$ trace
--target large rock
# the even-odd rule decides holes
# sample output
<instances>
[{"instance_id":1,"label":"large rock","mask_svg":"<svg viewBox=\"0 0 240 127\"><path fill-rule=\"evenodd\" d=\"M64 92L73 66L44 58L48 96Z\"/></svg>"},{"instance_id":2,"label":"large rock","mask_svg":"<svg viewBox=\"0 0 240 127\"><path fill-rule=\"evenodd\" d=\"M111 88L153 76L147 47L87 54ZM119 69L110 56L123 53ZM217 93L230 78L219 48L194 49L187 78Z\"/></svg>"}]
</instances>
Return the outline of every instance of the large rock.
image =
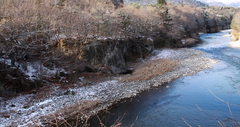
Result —
<instances>
[{"instance_id":1,"label":"large rock","mask_svg":"<svg viewBox=\"0 0 240 127\"><path fill-rule=\"evenodd\" d=\"M144 38L139 38L135 39L119 40L114 40L110 39L103 42L99 41L93 42L87 45L84 50L84 58L87 58L88 68L93 68L90 70L100 71L108 73L125 73L128 69L127 65L126 67L126 62L131 61L138 58L143 58L149 53L153 50L153 43L150 39Z\"/></svg>"},{"instance_id":2,"label":"large rock","mask_svg":"<svg viewBox=\"0 0 240 127\"><path fill-rule=\"evenodd\" d=\"M74 55L78 56L78 59L82 60L82 63L85 63L85 71L90 72L101 72L114 74L119 73L124 73L129 70L128 69L127 65L126 67L126 62L131 61L138 58L143 58L148 54L154 49L154 45L152 40L148 38L136 38L132 39L121 40L113 39L106 39L91 41L87 43L83 41L81 40L83 39L75 39L77 40L72 39L59 41L56 45L59 49L61 52L68 53L65 55Z\"/></svg>"},{"instance_id":3,"label":"large rock","mask_svg":"<svg viewBox=\"0 0 240 127\"><path fill-rule=\"evenodd\" d=\"M116 8L123 7L124 2L122 1L124 0L111 0L115 7Z\"/></svg>"},{"instance_id":4,"label":"large rock","mask_svg":"<svg viewBox=\"0 0 240 127\"><path fill-rule=\"evenodd\" d=\"M187 39L182 39L181 42L182 42L180 46L178 47L191 47L195 45L199 42L199 40L192 38L185 38Z\"/></svg>"}]
</instances>

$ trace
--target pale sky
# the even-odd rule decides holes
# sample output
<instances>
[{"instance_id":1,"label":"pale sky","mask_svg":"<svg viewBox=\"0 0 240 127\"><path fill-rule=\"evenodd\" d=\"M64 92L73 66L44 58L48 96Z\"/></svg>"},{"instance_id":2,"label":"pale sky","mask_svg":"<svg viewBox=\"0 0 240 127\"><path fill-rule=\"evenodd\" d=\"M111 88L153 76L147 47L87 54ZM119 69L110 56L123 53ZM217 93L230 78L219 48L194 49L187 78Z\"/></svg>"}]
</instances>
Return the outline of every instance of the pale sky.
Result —
<instances>
[{"instance_id":1,"label":"pale sky","mask_svg":"<svg viewBox=\"0 0 240 127\"><path fill-rule=\"evenodd\" d=\"M213 0L216 1L221 2L227 4L240 2L240 0Z\"/></svg>"}]
</instances>

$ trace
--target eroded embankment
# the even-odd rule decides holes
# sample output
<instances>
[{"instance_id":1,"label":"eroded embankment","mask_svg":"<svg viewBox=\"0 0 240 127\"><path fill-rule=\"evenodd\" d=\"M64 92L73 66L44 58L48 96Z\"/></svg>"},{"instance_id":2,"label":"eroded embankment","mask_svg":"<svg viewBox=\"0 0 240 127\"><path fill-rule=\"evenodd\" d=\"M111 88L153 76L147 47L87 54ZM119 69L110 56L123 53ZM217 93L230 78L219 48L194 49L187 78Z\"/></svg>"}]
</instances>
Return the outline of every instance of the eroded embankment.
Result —
<instances>
[{"instance_id":1,"label":"eroded embankment","mask_svg":"<svg viewBox=\"0 0 240 127\"><path fill-rule=\"evenodd\" d=\"M106 109L113 104L124 98L129 98L134 96L142 91L162 85L182 76L192 75L204 69L211 68L212 64L218 61L204 57L204 53L196 50L183 48L175 50L171 49L155 50L153 56L147 60L143 60L135 66L141 67L131 75L112 77L107 81L91 85L80 87L76 85L66 90L62 90L53 86L47 90L40 92L22 95L6 100L0 97L0 113L1 115L0 120L1 126L40 126L47 123L53 124L54 122L63 120L67 118L83 119L95 114L104 109ZM44 94L43 98L35 98L40 96ZM158 71L151 72L153 69ZM146 79L144 75L148 75ZM141 80L136 80L140 77Z\"/></svg>"}]
</instances>

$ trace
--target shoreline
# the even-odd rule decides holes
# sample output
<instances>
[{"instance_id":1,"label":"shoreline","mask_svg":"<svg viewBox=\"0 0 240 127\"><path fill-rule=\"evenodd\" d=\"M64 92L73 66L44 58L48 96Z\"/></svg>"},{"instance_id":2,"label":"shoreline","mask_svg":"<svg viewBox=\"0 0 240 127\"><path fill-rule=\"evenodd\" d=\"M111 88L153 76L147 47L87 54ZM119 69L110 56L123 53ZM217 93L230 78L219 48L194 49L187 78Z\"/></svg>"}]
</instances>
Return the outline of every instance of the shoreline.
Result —
<instances>
[{"instance_id":1,"label":"shoreline","mask_svg":"<svg viewBox=\"0 0 240 127\"><path fill-rule=\"evenodd\" d=\"M60 93L53 89L53 91L49 92L49 96L35 102L29 105L30 98L34 98L34 94L24 95L18 96L4 102L4 100L0 98L1 110L0 114L5 114L5 118L3 115L0 118L0 122L4 124L0 126L7 126L11 125L16 126L41 126L44 124L48 123L57 118L60 121L66 118L72 118L79 114L82 114L81 121L93 115L95 115L102 110L106 109L114 104L118 103L120 100L133 97L142 92L143 91L148 90L152 88L157 87L170 82L178 78L185 76L193 75L200 71L211 68L214 63L217 63L217 61L206 57L203 52L194 49L184 48L180 49L169 49L155 50L155 55L151 57L148 61L160 59L167 59L177 61L176 66L164 73L157 76L155 76L148 80L138 81L122 82L121 79L132 75L128 75L116 77L112 77L111 80L105 81L94 85L69 88L67 94L65 90L65 92Z\"/></svg>"}]
</instances>

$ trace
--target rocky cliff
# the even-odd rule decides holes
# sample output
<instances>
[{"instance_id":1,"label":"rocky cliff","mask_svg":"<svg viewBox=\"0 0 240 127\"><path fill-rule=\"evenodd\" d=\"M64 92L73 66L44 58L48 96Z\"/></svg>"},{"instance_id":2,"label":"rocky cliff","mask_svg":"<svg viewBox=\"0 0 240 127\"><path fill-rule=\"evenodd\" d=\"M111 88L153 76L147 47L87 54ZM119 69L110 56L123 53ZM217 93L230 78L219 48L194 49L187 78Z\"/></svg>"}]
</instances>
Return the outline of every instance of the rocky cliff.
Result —
<instances>
[{"instance_id":1,"label":"rocky cliff","mask_svg":"<svg viewBox=\"0 0 240 127\"><path fill-rule=\"evenodd\" d=\"M62 82L63 84L74 83L78 81L78 77L74 78L74 76L83 73L87 73L99 72L103 74L120 74L127 73L132 70L127 66L127 62L130 62L139 58L145 58L148 54L152 52L154 48L154 44L152 40L148 38L144 37L134 38L130 38L125 40L117 39L101 39L85 41L81 38L67 38L61 39L51 43L45 44L43 48L40 44L31 44L31 40L26 47L26 44L16 45L16 47L11 49L3 44L10 43L14 43L5 39L1 35L1 39L0 43L3 49L1 53L2 57L0 65L1 69L1 73L0 96L7 96L24 91L28 91L41 86L44 81L57 82ZM25 42L29 41L31 37L36 35L36 33L33 35L29 35L27 39L25 36ZM50 41L47 36L43 36L42 40ZM13 51L9 53L7 52L8 48ZM38 32L37 35L41 35Z\"/></svg>"},{"instance_id":2,"label":"rocky cliff","mask_svg":"<svg viewBox=\"0 0 240 127\"><path fill-rule=\"evenodd\" d=\"M128 68L125 63L134 60L138 58L145 58L154 48L154 44L152 40L148 38L144 37L140 37L138 38L130 38L125 40L123 39L106 39L108 38L97 40L93 40L89 42L85 43L84 42L81 38L73 39L70 38L57 41L56 43L57 47L58 50L62 52L67 53L66 55L77 55L78 59L84 62L85 66L83 71L88 72L100 72L112 74L126 73L128 69Z\"/></svg>"}]
</instances>

